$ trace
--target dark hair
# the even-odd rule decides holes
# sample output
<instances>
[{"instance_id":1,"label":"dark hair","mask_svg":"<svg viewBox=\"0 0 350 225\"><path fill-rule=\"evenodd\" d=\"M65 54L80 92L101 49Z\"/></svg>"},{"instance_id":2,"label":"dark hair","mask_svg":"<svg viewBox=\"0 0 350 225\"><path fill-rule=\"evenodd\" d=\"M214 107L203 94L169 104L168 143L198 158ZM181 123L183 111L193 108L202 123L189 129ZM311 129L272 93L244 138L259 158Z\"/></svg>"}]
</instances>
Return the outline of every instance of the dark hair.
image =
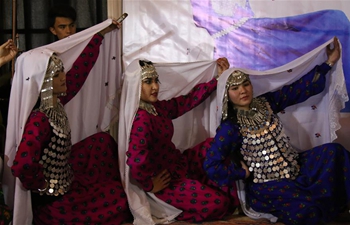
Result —
<instances>
[{"instance_id":1,"label":"dark hair","mask_svg":"<svg viewBox=\"0 0 350 225\"><path fill-rule=\"evenodd\" d=\"M226 120L230 120L235 124L237 124L237 110L234 109L233 104L230 100L228 100L227 105L227 116ZM221 122L223 122L222 120Z\"/></svg>"},{"instance_id":2,"label":"dark hair","mask_svg":"<svg viewBox=\"0 0 350 225\"><path fill-rule=\"evenodd\" d=\"M32 110L39 109L41 101L41 97L39 93L39 96Z\"/></svg>"},{"instance_id":3,"label":"dark hair","mask_svg":"<svg viewBox=\"0 0 350 225\"><path fill-rule=\"evenodd\" d=\"M75 22L76 20L76 12L74 8L69 5L65 4L66 5L60 4L62 5L55 5L49 10L48 17L49 27L53 27L56 19L56 17L62 17L69 18Z\"/></svg>"},{"instance_id":4,"label":"dark hair","mask_svg":"<svg viewBox=\"0 0 350 225\"><path fill-rule=\"evenodd\" d=\"M141 67L142 67L146 65L152 65L154 64L150 61L144 60L139 60L139 63Z\"/></svg>"},{"instance_id":5,"label":"dark hair","mask_svg":"<svg viewBox=\"0 0 350 225\"><path fill-rule=\"evenodd\" d=\"M237 110L234 109L233 104L230 100L228 100L227 104L227 117L225 121L228 120L228 121L232 121L232 123L238 126L237 114ZM229 156L231 160L234 164L236 168L242 168L240 161L245 161L243 156L240 151L239 148L233 151L230 151L230 156ZM251 179L253 171L251 174L248 179ZM221 122L223 122L222 120Z\"/></svg>"}]
</instances>

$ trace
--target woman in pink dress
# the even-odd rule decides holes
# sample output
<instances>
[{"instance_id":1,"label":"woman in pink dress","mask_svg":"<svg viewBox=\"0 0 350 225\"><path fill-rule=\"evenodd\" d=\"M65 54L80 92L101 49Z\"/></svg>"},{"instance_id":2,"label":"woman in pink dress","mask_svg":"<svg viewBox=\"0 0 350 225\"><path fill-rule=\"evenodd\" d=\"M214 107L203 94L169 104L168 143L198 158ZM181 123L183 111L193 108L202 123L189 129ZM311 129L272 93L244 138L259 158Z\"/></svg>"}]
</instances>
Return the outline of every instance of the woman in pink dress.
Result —
<instances>
[{"instance_id":1,"label":"woman in pink dress","mask_svg":"<svg viewBox=\"0 0 350 225\"><path fill-rule=\"evenodd\" d=\"M124 79L122 99L126 99L125 110L131 109L134 118L130 121L124 117L119 119L126 123L132 123L129 133L129 142L125 145L126 155L126 170L130 172L125 176L130 176L147 196L152 196L153 200L149 200L153 220L146 222L150 224L157 223L154 218L158 219L165 216L169 211L165 210L164 214L156 213L163 209L155 209L157 204L165 208L169 205L181 211L167 217L167 221L173 219L194 222L219 219L223 218L229 211L234 209L238 202L235 193L226 192L220 189L214 184L209 182L202 166L206 151L210 147L211 137L193 147L182 152L175 145L172 140L174 132L173 120L181 116L196 107L209 97L216 89L217 79L213 78L204 83L196 84L189 93L167 100L158 100L159 87L163 77L159 77L154 65L151 61L140 60L128 68ZM140 213L142 207L131 207L137 224L147 223L142 221L138 217L145 217L146 211ZM218 76L230 66L226 58L217 59ZM130 201L139 201L128 193ZM133 75L127 71L136 71ZM130 68L135 64L135 69ZM135 112L132 106L136 106ZM125 149L119 148L121 152ZM124 141L120 137L119 141Z\"/></svg>"}]
</instances>

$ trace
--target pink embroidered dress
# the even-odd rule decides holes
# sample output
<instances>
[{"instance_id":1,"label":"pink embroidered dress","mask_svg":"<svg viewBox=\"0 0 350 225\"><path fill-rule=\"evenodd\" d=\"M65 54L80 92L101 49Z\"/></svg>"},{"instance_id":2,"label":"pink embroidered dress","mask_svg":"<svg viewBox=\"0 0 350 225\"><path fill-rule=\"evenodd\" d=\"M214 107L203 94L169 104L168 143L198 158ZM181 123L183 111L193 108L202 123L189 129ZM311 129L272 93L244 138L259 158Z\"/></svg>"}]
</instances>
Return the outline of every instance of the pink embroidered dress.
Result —
<instances>
[{"instance_id":1,"label":"pink embroidered dress","mask_svg":"<svg viewBox=\"0 0 350 225\"><path fill-rule=\"evenodd\" d=\"M131 130L129 146L127 153L127 164L130 168L131 177L138 181L143 190L147 192L151 191L153 188L152 178L165 169L169 171L171 175L171 181L169 186L155 194L158 198L175 207L182 210L182 213L175 219L180 220L196 222L222 218L235 204L236 194L228 194L209 182L202 165L207 149L210 147L211 137L194 147L186 150L182 153L174 144L172 141L174 130L172 120L177 118L189 111L204 101L216 88L217 82L215 78L207 83L197 84L189 94L177 97L170 100L157 101L154 106L158 114L157 116L150 114L145 110L139 108L136 113Z\"/></svg>"}]
</instances>

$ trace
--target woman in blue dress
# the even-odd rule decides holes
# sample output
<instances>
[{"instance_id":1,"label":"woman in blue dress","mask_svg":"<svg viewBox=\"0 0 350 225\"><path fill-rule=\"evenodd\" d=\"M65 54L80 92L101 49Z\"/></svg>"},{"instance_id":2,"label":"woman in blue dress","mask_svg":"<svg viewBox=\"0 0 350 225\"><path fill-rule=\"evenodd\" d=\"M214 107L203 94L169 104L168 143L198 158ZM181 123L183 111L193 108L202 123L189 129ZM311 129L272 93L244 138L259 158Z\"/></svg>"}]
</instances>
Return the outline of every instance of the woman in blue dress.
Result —
<instances>
[{"instance_id":1,"label":"woman in blue dress","mask_svg":"<svg viewBox=\"0 0 350 225\"><path fill-rule=\"evenodd\" d=\"M333 220L340 211L345 210L350 201L350 154L341 144L331 143L325 144L300 153L296 151L290 143L277 114L287 107L304 101L314 95L321 93L325 87L327 74L331 68L340 58L340 48L338 40L335 38L333 49L327 48L328 59L325 63L316 66L301 78L293 83L273 92L269 92L253 98L253 87L248 74L238 70L233 71L227 78L225 91L222 103L222 119L212 144L206 156L204 167L210 179L222 186L233 186L237 180L244 180L247 205L257 212L273 214L279 221L288 224L305 224L312 225Z\"/></svg>"}]
</instances>

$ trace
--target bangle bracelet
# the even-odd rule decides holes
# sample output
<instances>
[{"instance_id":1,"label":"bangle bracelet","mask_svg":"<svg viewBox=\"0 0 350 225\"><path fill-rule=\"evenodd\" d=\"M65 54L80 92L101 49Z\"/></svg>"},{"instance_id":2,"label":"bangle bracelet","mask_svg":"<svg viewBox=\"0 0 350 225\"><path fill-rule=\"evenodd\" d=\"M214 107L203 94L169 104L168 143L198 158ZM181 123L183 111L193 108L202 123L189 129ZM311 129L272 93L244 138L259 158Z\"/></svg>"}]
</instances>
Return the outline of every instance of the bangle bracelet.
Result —
<instances>
[{"instance_id":1,"label":"bangle bracelet","mask_svg":"<svg viewBox=\"0 0 350 225\"><path fill-rule=\"evenodd\" d=\"M334 64L328 61L325 62L328 66L333 67Z\"/></svg>"},{"instance_id":2,"label":"bangle bracelet","mask_svg":"<svg viewBox=\"0 0 350 225\"><path fill-rule=\"evenodd\" d=\"M96 33L101 37L104 38L104 35L100 32Z\"/></svg>"},{"instance_id":3,"label":"bangle bracelet","mask_svg":"<svg viewBox=\"0 0 350 225\"><path fill-rule=\"evenodd\" d=\"M46 183L45 188L42 189L38 188L39 193L43 193L46 192L47 189L49 185L48 186L48 182L45 178L45 185Z\"/></svg>"}]
</instances>

